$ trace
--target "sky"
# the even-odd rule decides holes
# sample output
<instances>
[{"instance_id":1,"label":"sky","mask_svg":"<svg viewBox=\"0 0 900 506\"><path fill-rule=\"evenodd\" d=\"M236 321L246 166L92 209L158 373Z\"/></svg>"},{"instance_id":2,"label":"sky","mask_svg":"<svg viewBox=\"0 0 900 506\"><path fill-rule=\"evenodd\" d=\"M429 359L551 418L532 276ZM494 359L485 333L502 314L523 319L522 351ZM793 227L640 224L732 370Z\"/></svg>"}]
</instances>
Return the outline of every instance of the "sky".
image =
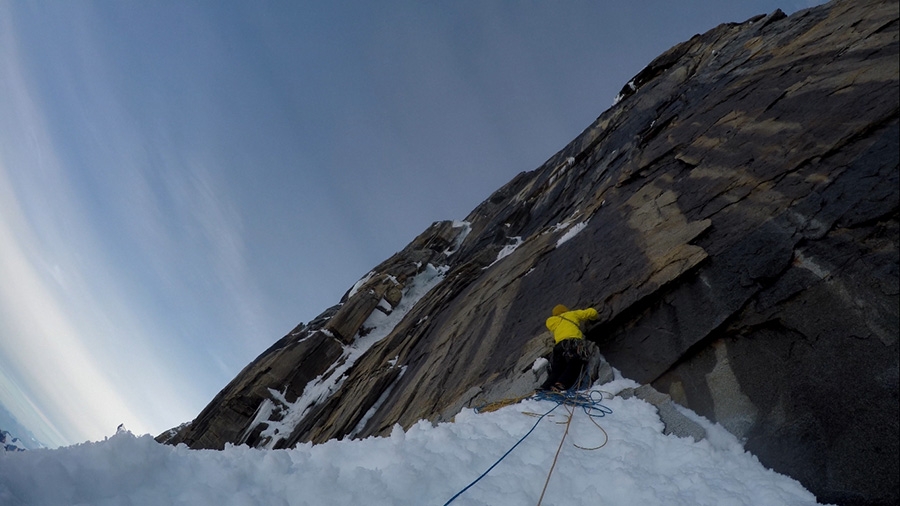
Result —
<instances>
[{"instance_id":1,"label":"sky","mask_svg":"<svg viewBox=\"0 0 900 506\"><path fill-rule=\"evenodd\" d=\"M104 440L51 450L0 452L0 501L7 506L75 504L181 505L200 506L245 505L318 506L329 505L418 506L422 505L467 506L556 505L579 506L610 505L625 506L814 506L821 503L796 480L766 468L722 427L684 408L681 412L700 439L666 434L656 407L635 397L611 396L637 383L621 377L563 405L555 399L531 399L490 412L461 411L452 423L432 424L424 420L404 431L396 424L388 436L300 444L288 450L264 450L242 446L226 446L223 451L195 450L156 443L148 434L139 438L124 430Z\"/></svg>"},{"instance_id":2,"label":"sky","mask_svg":"<svg viewBox=\"0 0 900 506\"><path fill-rule=\"evenodd\" d=\"M724 22L740 21L780 8L788 14L821 2L811 0L506 2L502 1L416 2L0 1L0 405L50 447L105 438L121 423L136 433L157 433L190 420L250 361L287 332L333 305L367 271L399 250L434 221L460 219L519 172L535 169L606 110L624 84L662 51Z\"/></svg>"}]
</instances>

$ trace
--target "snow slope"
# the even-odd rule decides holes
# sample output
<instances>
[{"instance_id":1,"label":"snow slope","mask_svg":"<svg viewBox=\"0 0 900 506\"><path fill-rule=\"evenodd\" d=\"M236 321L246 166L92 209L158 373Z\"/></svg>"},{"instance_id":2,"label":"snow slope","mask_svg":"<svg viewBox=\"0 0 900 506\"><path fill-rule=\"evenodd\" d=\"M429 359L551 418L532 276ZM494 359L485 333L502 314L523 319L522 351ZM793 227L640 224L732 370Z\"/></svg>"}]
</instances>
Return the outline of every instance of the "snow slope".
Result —
<instances>
[{"instance_id":1,"label":"snow slope","mask_svg":"<svg viewBox=\"0 0 900 506\"><path fill-rule=\"evenodd\" d=\"M0 505L275 505L443 505L482 474L534 427L539 415L554 409L553 401L530 399L488 414L465 410L453 422L435 426L423 421L404 432L398 425L388 437L299 445L291 450L266 450L232 445L223 451L199 450L157 444L150 435L137 437L124 430L105 440L58 449L0 453ZM602 430L582 411L575 409L566 434L567 406L561 406L539 421L534 431L487 475L453 501L452 505L536 505L550 475L542 505L711 505L814 505L815 497L794 480L766 469L722 428L701 419L711 437L700 442L661 434L663 427L654 407L639 399L611 397L601 402L613 412L597 420ZM620 378L602 389L612 393L635 383ZM551 475L554 457L560 447L559 457Z\"/></svg>"}]
</instances>

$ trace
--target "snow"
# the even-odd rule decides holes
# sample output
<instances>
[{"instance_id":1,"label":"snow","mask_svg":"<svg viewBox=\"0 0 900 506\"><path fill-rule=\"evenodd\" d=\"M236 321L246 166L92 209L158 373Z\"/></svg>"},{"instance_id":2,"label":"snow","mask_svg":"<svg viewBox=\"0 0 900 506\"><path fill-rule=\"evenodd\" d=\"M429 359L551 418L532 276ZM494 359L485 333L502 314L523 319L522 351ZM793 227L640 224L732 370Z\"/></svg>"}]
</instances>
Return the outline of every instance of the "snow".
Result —
<instances>
[{"instance_id":1,"label":"snow","mask_svg":"<svg viewBox=\"0 0 900 506\"><path fill-rule=\"evenodd\" d=\"M540 357L536 359L532 366L532 371L539 372L548 367L549 367L549 362L545 357Z\"/></svg>"},{"instance_id":2,"label":"snow","mask_svg":"<svg viewBox=\"0 0 900 506\"><path fill-rule=\"evenodd\" d=\"M557 248L574 237L586 227L589 221L584 221L570 227L558 240L556 244ZM561 228L561 226L557 226Z\"/></svg>"},{"instance_id":3,"label":"snow","mask_svg":"<svg viewBox=\"0 0 900 506\"><path fill-rule=\"evenodd\" d=\"M452 505L511 505L536 504L547 481L543 504L592 505L813 505L815 497L794 480L766 469L723 429L694 414L716 438L701 441L664 435L655 407L636 398L611 397L601 402L613 412L596 420L575 409L566 435L567 408L564 404L539 421L534 431L498 464L498 459L518 442L555 403L532 398L487 414L464 409L452 423L433 424L423 421L404 431L396 425L389 436L301 445L289 450L252 449L246 446L227 446L223 451L197 450L158 444L149 435L139 436L123 431L102 441L51 450L8 452L0 457L0 504L9 505L257 505L442 505L496 463L488 474L453 501ZM613 393L634 383L621 379L601 387ZM551 475L552 460L565 433L565 439Z\"/></svg>"},{"instance_id":4,"label":"snow","mask_svg":"<svg viewBox=\"0 0 900 506\"><path fill-rule=\"evenodd\" d=\"M524 241L521 236L516 236L509 239L513 242L505 246L501 249L495 262L500 260L513 253L518 247L522 245Z\"/></svg>"},{"instance_id":5,"label":"snow","mask_svg":"<svg viewBox=\"0 0 900 506\"><path fill-rule=\"evenodd\" d=\"M537 504L543 495L542 504L589 505L751 506L764 504L795 506L817 505L816 498L795 480L765 468L725 429L682 407L682 413L704 426L709 437L701 441L665 434L655 407L635 397L624 399L612 395L637 383L620 377L596 389L604 391L603 405L612 411L602 418L592 418L580 410L533 397L490 413L465 409L451 422L434 425L423 420L405 431L397 425L387 437L337 440L280 450L229 445L222 452L159 444L149 435L137 436L123 430L104 440L62 448L0 452L0 504L5 506L82 505L300 506L305 505L447 505L493 506ZM270 422L268 448L288 433L313 403L318 402L339 387L351 365L372 345L387 335L415 303L444 277L447 268L428 266L409 284L400 303L389 315L375 310L364 326L372 330L345 347L343 356L332 369L313 381L294 403L288 403L278 391L260 407L257 418L264 421L278 409L285 415L280 423ZM570 227L563 238L574 236L587 222ZM532 364L535 369L547 366L543 358Z\"/></svg>"},{"instance_id":6,"label":"snow","mask_svg":"<svg viewBox=\"0 0 900 506\"><path fill-rule=\"evenodd\" d=\"M450 256L456 253L459 249L463 242L471 232L471 222L456 220L452 224L452 228L461 228L463 229L457 236L452 247L447 249L443 252L445 256Z\"/></svg>"},{"instance_id":7,"label":"snow","mask_svg":"<svg viewBox=\"0 0 900 506\"><path fill-rule=\"evenodd\" d=\"M520 246L525 242L521 236L509 237L511 243L506 245L500 250L496 259L488 266L483 268L484 270L488 269L505 258L510 255Z\"/></svg>"},{"instance_id":8,"label":"snow","mask_svg":"<svg viewBox=\"0 0 900 506\"><path fill-rule=\"evenodd\" d=\"M347 297L348 299L357 293L360 288L371 279L376 274L375 271L369 271L365 276L355 283L353 287L348 291Z\"/></svg>"},{"instance_id":9,"label":"snow","mask_svg":"<svg viewBox=\"0 0 900 506\"><path fill-rule=\"evenodd\" d=\"M407 286L397 307L390 312L374 311L361 327L369 331L364 335L356 335L350 345L344 345L342 355L329 370L309 382L305 387L303 392L293 403L286 399L283 392L269 389L271 399L264 400L258 408L253 420L248 426L247 432L241 436L241 442L245 442L250 432L260 423L264 422L268 425L260 434L261 441L259 446L268 449L274 448L282 439L287 439L313 406L325 400L340 388L353 364L372 346L389 334L416 303L422 297L442 280L448 269L445 265L437 268L428 263L423 269ZM365 282L361 281L356 288Z\"/></svg>"}]
</instances>

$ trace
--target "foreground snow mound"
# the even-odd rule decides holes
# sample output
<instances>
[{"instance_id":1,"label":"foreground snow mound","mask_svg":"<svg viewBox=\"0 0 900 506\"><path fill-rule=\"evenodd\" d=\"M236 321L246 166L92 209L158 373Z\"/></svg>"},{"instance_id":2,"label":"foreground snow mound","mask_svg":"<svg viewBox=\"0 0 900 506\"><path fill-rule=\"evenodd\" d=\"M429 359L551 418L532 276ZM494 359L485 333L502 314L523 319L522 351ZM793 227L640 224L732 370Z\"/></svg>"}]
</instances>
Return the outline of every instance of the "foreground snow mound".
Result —
<instances>
[{"instance_id":1,"label":"foreground snow mound","mask_svg":"<svg viewBox=\"0 0 900 506\"><path fill-rule=\"evenodd\" d=\"M490 413L461 412L454 422L435 426L422 421L405 432L396 426L389 437L302 445L290 450L264 450L230 446L223 451L195 450L158 444L149 435L138 437L124 431L103 441L64 448L0 454L0 504L9 505L265 505L441 505L481 475L534 426L539 416L553 409L554 402L531 400ZM582 411L575 410L542 504L593 505L806 505L817 504L814 496L792 479L766 469L720 428L707 424L712 437L701 442L664 435L654 407L638 399L611 398L602 402L614 412L596 420L603 431ZM452 505L536 505L567 427L568 413L563 405L541 420L536 429L483 479L453 501Z\"/></svg>"}]
</instances>

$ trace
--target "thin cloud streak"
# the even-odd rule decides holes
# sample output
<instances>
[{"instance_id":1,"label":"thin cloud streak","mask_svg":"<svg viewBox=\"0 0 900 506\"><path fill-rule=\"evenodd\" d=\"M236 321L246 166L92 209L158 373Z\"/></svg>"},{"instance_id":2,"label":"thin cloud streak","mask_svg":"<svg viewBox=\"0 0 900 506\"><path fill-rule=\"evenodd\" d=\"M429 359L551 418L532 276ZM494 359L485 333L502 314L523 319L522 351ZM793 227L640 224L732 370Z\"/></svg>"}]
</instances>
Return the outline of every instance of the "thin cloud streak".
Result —
<instances>
[{"instance_id":1,"label":"thin cloud streak","mask_svg":"<svg viewBox=\"0 0 900 506\"><path fill-rule=\"evenodd\" d=\"M3 329L3 354L11 371L35 392L35 399L25 396L29 403L39 407L32 413L13 413L27 419L33 426L47 423L49 419L68 420L72 426L48 425L53 432L64 436L67 441L76 441L111 434L110 427L105 426L110 419L123 418L136 425L140 423L140 418L133 414L112 383L98 371L102 370L79 338L79 333L58 300L23 250L32 248L20 246L23 234L14 232L7 222L8 217L20 214L10 205L16 201L9 191L4 167L0 166L0 193L3 197L3 220L0 224L0 277L5 282L0 285L0 291L5 315Z\"/></svg>"},{"instance_id":2,"label":"thin cloud streak","mask_svg":"<svg viewBox=\"0 0 900 506\"><path fill-rule=\"evenodd\" d=\"M25 73L18 64L11 30L3 30L2 88L5 93L2 126L4 143L0 152L0 269L3 320L0 324L0 346L13 384L29 386L20 399L10 395L0 399L21 421L45 436L48 444L70 443L107 436L123 421L133 430L146 431L171 426L192 415L199 397L184 376L189 370L165 360L166 349L147 345L160 343L164 330L153 325L151 316L139 316L143 309L125 306L139 299L111 279L105 267L107 256L97 251L97 235L60 166L41 111L24 80ZM139 175L125 185L134 199L126 208L135 237L151 241L142 245L145 250L159 252L158 243L164 232L155 230L154 203ZM218 245L229 240L223 226L212 232L219 234ZM68 420L64 427L47 422L51 420ZM231 269L237 260L230 260L222 268ZM105 308L105 313L97 313L96 308Z\"/></svg>"},{"instance_id":3,"label":"thin cloud streak","mask_svg":"<svg viewBox=\"0 0 900 506\"><path fill-rule=\"evenodd\" d=\"M34 430L36 438L46 444L55 445L62 445L69 441L67 437L60 433L53 421L48 418L39 407L32 402L30 396L25 393L26 389L5 373L12 368L0 359L0 399L8 411L29 414L24 419ZM34 418L39 422L33 422Z\"/></svg>"}]
</instances>

